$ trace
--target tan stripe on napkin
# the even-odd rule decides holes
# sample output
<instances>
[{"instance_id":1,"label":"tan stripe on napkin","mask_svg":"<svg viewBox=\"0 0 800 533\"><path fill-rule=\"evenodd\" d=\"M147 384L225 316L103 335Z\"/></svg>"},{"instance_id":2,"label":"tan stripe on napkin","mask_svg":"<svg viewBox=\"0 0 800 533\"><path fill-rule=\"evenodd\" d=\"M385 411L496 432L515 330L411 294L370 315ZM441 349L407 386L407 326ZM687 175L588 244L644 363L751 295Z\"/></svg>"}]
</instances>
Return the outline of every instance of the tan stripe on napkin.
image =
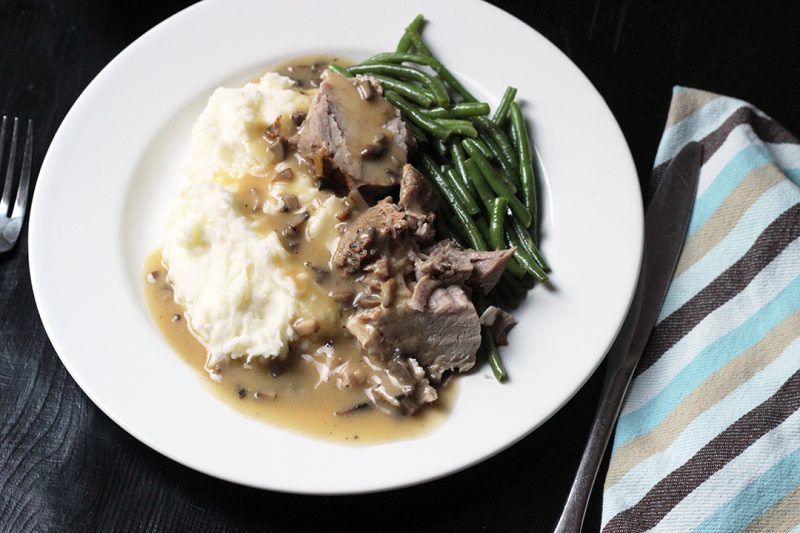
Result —
<instances>
[{"instance_id":1,"label":"tan stripe on napkin","mask_svg":"<svg viewBox=\"0 0 800 533\"><path fill-rule=\"evenodd\" d=\"M679 93L673 104L670 108L666 126L668 128L694 113L720 96L713 93L697 90L686 90Z\"/></svg>"},{"instance_id":2,"label":"tan stripe on napkin","mask_svg":"<svg viewBox=\"0 0 800 533\"><path fill-rule=\"evenodd\" d=\"M772 164L765 164L753 170L746 176L733 193L726 197L720 206L699 230L687 239L674 276L678 276L698 261L719 243L733 228L748 208L768 189L786 179L782 172Z\"/></svg>"},{"instance_id":3,"label":"tan stripe on napkin","mask_svg":"<svg viewBox=\"0 0 800 533\"><path fill-rule=\"evenodd\" d=\"M791 315L769 332L756 344L729 362L694 390L652 431L628 442L615 451L606 478L605 484L607 488L618 482L634 467L649 457L666 450L685 428L701 414L727 396L734 390L776 359L797 336L800 326L800 311Z\"/></svg>"},{"instance_id":4,"label":"tan stripe on napkin","mask_svg":"<svg viewBox=\"0 0 800 533\"><path fill-rule=\"evenodd\" d=\"M754 521L745 528L741 533L761 533L765 532L776 533L782 533L790 531L792 528L798 525L798 519L797 510L800 505L800 486L798 486Z\"/></svg>"},{"instance_id":5,"label":"tan stripe on napkin","mask_svg":"<svg viewBox=\"0 0 800 533\"><path fill-rule=\"evenodd\" d=\"M773 429L781 424L792 414L800 408L800 370L798 370L769 398L743 416L715 437L686 462L657 483L634 505L615 515L603 529L603 533L628 533L632 531L646 531L657 525L669 511L715 473L721 470L751 445Z\"/></svg>"},{"instance_id":6,"label":"tan stripe on napkin","mask_svg":"<svg viewBox=\"0 0 800 533\"><path fill-rule=\"evenodd\" d=\"M657 362L660 358L664 354L707 316L742 291L752 280L762 270L796 239L800 236L800 202L782 213L762 232L747 252L725 271L702 289L680 308L662 321L658 323L636 368L635 375L640 375Z\"/></svg>"}]
</instances>

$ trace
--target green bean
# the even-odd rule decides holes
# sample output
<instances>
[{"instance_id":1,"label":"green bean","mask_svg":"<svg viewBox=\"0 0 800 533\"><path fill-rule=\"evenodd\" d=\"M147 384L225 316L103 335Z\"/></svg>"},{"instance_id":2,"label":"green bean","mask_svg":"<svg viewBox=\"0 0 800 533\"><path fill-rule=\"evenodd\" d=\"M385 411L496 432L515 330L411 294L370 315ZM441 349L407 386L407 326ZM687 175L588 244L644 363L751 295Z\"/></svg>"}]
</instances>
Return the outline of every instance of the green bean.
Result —
<instances>
[{"instance_id":1,"label":"green bean","mask_svg":"<svg viewBox=\"0 0 800 533\"><path fill-rule=\"evenodd\" d=\"M348 72L352 74L377 74L414 81L424 84L429 88L437 104L444 107L449 106L450 100L445 87L440 80L430 76L415 68L393 64L361 64L347 68Z\"/></svg>"},{"instance_id":2,"label":"green bean","mask_svg":"<svg viewBox=\"0 0 800 533\"><path fill-rule=\"evenodd\" d=\"M449 168L443 173L448 177L453 189L456 193L468 214L473 215L480 213L480 208L467 187L463 183L457 175L456 169Z\"/></svg>"},{"instance_id":3,"label":"green bean","mask_svg":"<svg viewBox=\"0 0 800 533\"><path fill-rule=\"evenodd\" d=\"M345 77L352 77L352 76L346 68L334 63L332 63L327 66L328 69Z\"/></svg>"},{"instance_id":4,"label":"green bean","mask_svg":"<svg viewBox=\"0 0 800 533\"><path fill-rule=\"evenodd\" d=\"M459 236L459 239L456 239L463 248L470 248L479 250L480 243L485 242L479 227L476 223L473 230L477 233L471 235L470 231L459 216L455 214L448 219L450 230Z\"/></svg>"},{"instance_id":5,"label":"green bean","mask_svg":"<svg viewBox=\"0 0 800 533\"><path fill-rule=\"evenodd\" d=\"M484 217L479 217L475 219L476 225L480 231L485 241L488 243L490 238L490 230L489 225Z\"/></svg>"},{"instance_id":6,"label":"green bean","mask_svg":"<svg viewBox=\"0 0 800 533\"><path fill-rule=\"evenodd\" d=\"M433 119L437 122L447 128L453 133L466 137L473 138L477 137L477 131L471 122L466 120L441 118L439 119Z\"/></svg>"},{"instance_id":7,"label":"green bean","mask_svg":"<svg viewBox=\"0 0 800 533\"><path fill-rule=\"evenodd\" d=\"M464 152L457 140L451 140L447 147L450 151L450 161L452 161L457 174L464 186L469 187L472 193L477 196L478 192L475 187L469 179L467 172L464 168L464 160L467 158L464 156Z\"/></svg>"},{"instance_id":8,"label":"green bean","mask_svg":"<svg viewBox=\"0 0 800 533\"><path fill-rule=\"evenodd\" d=\"M454 216L448 217L447 224L448 229L453 239L461 246L465 248L468 247L469 240L467 236L464 228L457 217L453 215Z\"/></svg>"},{"instance_id":9,"label":"green bean","mask_svg":"<svg viewBox=\"0 0 800 533\"><path fill-rule=\"evenodd\" d=\"M431 106L434 101L433 94L425 88L416 86L410 83L405 83L399 80L390 77L378 75L372 75L372 77L378 80L382 85L386 89L394 91L403 96L426 108Z\"/></svg>"},{"instance_id":10,"label":"green bean","mask_svg":"<svg viewBox=\"0 0 800 533\"><path fill-rule=\"evenodd\" d=\"M428 177L437 187L446 200L463 227L467 237L473 248L477 250L486 250L487 246L479 230L474 221L463 207L462 207L448 182L431 157L423 153L421 156L422 166Z\"/></svg>"},{"instance_id":11,"label":"green bean","mask_svg":"<svg viewBox=\"0 0 800 533\"><path fill-rule=\"evenodd\" d=\"M464 162L464 167L467 175L475 187L484 205L488 211L492 202L496 196L489 185L486 181L483 175L473 159L469 159Z\"/></svg>"},{"instance_id":12,"label":"green bean","mask_svg":"<svg viewBox=\"0 0 800 533\"><path fill-rule=\"evenodd\" d=\"M487 354L489 364L495 377L499 383L507 380L507 374L503 364L490 327L488 326L481 326L482 337L481 344L483 353Z\"/></svg>"},{"instance_id":13,"label":"green bean","mask_svg":"<svg viewBox=\"0 0 800 533\"><path fill-rule=\"evenodd\" d=\"M514 127L514 123L512 118L507 127L509 135L511 135L511 142L517 150L517 153L519 153L519 135L517 135L517 128ZM522 166L522 154L520 154L520 166ZM511 115L511 111L509 108L509 115Z\"/></svg>"},{"instance_id":14,"label":"green bean","mask_svg":"<svg viewBox=\"0 0 800 533\"><path fill-rule=\"evenodd\" d=\"M386 91L384 95L387 100L400 110L407 119L415 124L438 139L447 139L450 135L450 131L441 125L426 116L401 96L393 91Z\"/></svg>"},{"instance_id":15,"label":"green bean","mask_svg":"<svg viewBox=\"0 0 800 533\"><path fill-rule=\"evenodd\" d=\"M511 220L511 228L514 232L522 245L522 246L540 267L544 272L550 272L550 268L530 235L529 230L525 228L516 220Z\"/></svg>"},{"instance_id":16,"label":"green bean","mask_svg":"<svg viewBox=\"0 0 800 533\"><path fill-rule=\"evenodd\" d=\"M459 118L475 116L488 115L490 110L488 103L478 102L475 103L463 102L452 105L449 109L440 107L425 110L426 114L433 118Z\"/></svg>"},{"instance_id":17,"label":"green bean","mask_svg":"<svg viewBox=\"0 0 800 533\"><path fill-rule=\"evenodd\" d=\"M532 222L531 227L531 233L536 240L537 230L538 208L535 178L529 140L521 110L519 106L516 102L512 102L510 110L512 129L514 136L517 141L517 148L519 153L520 167L520 174L522 185L522 193L523 199L531 215Z\"/></svg>"},{"instance_id":18,"label":"green bean","mask_svg":"<svg viewBox=\"0 0 800 533\"><path fill-rule=\"evenodd\" d=\"M442 139L434 139L430 144L432 145L438 154L442 157L446 157L447 153L447 146Z\"/></svg>"},{"instance_id":19,"label":"green bean","mask_svg":"<svg viewBox=\"0 0 800 533\"><path fill-rule=\"evenodd\" d=\"M513 256L506 265L505 269L512 275L520 279L524 278L526 271L516 260ZM475 219L477 225L486 241L490 243L493 248L497 249L497 247L492 244L492 229L483 217ZM502 244L498 247L501 249L506 249L506 245Z\"/></svg>"},{"instance_id":20,"label":"green bean","mask_svg":"<svg viewBox=\"0 0 800 533\"><path fill-rule=\"evenodd\" d=\"M543 282L548 280L548 276L544 271L534 260L524 248L518 238L515 232L508 229L505 230L506 239L509 245L516 247L516 251L515 256L523 267L538 280Z\"/></svg>"},{"instance_id":21,"label":"green bean","mask_svg":"<svg viewBox=\"0 0 800 533\"><path fill-rule=\"evenodd\" d=\"M490 243L495 250L499 250L505 247L503 236L504 218L507 201L505 198L499 197L493 201L490 212Z\"/></svg>"},{"instance_id":22,"label":"green bean","mask_svg":"<svg viewBox=\"0 0 800 533\"><path fill-rule=\"evenodd\" d=\"M398 44L396 50L397 53L406 53L409 49L413 43L410 37L405 31ZM418 32L421 28L425 20L423 15L419 14L414 19L409 25L408 28L412 28Z\"/></svg>"},{"instance_id":23,"label":"green bean","mask_svg":"<svg viewBox=\"0 0 800 533\"><path fill-rule=\"evenodd\" d=\"M523 279L527 272L525 269L517 259L516 256L513 256L506 265L506 271L518 279Z\"/></svg>"},{"instance_id":24,"label":"green bean","mask_svg":"<svg viewBox=\"0 0 800 533\"><path fill-rule=\"evenodd\" d=\"M502 126L509 112L510 106L516 97L517 89L511 86L508 86L492 118L493 123L498 126Z\"/></svg>"},{"instance_id":25,"label":"green bean","mask_svg":"<svg viewBox=\"0 0 800 533\"><path fill-rule=\"evenodd\" d=\"M486 142L492 140L483 132L479 130L479 137L475 141L476 145L481 151L484 156L485 157L490 160L492 159L496 159L497 157L496 153L499 154L499 150L495 153L489 146Z\"/></svg>"},{"instance_id":26,"label":"green bean","mask_svg":"<svg viewBox=\"0 0 800 533\"><path fill-rule=\"evenodd\" d=\"M477 190L467 174L464 164L466 157L458 141L456 140L451 140L448 146L452 161L454 165L458 176L464 184L470 191L473 197L480 197Z\"/></svg>"},{"instance_id":27,"label":"green bean","mask_svg":"<svg viewBox=\"0 0 800 533\"><path fill-rule=\"evenodd\" d=\"M428 66L431 62L431 57L420 54L389 52L383 52L368 58L359 64L383 64L390 63L394 64L409 63L413 63L419 65Z\"/></svg>"},{"instance_id":28,"label":"green bean","mask_svg":"<svg viewBox=\"0 0 800 533\"><path fill-rule=\"evenodd\" d=\"M493 159L499 163L502 169L502 173L500 175L508 182L513 184L511 187L515 194L519 185L520 187L520 182L516 175L516 172L510 165L503 156L499 148L486 131L479 131L479 139L483 144L491 153L492 157L487 157L487 159ZM507 177L512 175L513 179Z\"/></svg>"},{"instance_id":29,"label":"green bean","mask_svg":"<svg viewBox=\"0 0 800 533\"><path fill-rule=\"evenodd\" d=\"M409 120L406 124L410 128L411 132L416 139L418 143L425 143L429 142L429 139L425 132L418 126L414 123Z\"/></svg>"},{"instance_id":30,"label":"green bean","mask_svg":"<svg viewBox=\"0 0 800 533\"><path fill-rule=\"evenodd\" d=\"M477 125L486 131L497 145L502 157L509 166L516 171L519 167L517 156L512 145L506 134L490 119L484 116L472 117L472 119Z\"/></svg>"},{"instance_id":31,"label":"green bean","mask_svg":"<svg viewBox=\"0 0 800 533\"><path fill-rule=\"evenodd\" d=\"M498 175L486 158L484 157L471 139L463 139L462 144L472 159L474 159L478 167L488 183L497 195L506 198L510 208L514 215L526 228L530 223L530 214L525 207L516 197L514 193Z\"/></svg>"},{"instance_id":32,"label":"green bean","mask_svg":"<svg viewBox=\"0 0 800 533\"><path fill-rule=\"evenodd\" d=\"M409 27L405 30L420 55L429 58L429 62L427 65L431 67L440 77L458 93L462 96L463 101L470 102L476 102L478 101L442 64L438 61L424 42L416 28Z\"/></svg>"},{"instance_id":33,"label":"green bean","mask_svg":"<svg viewBox=\"0 0 800 533\"><path fill-rule=\"evenodd\" d=\"M446 223L445 217L443 215L439 210L435 216L434 221L436 232L436 236L437 240L441 240L445 239L452 238L451 233Z\"/></svg>"},{"instance_id":34,"label":"green bean","mask_svg":"<svg viewBox=\"0 0 800 533\"><path fill-rule=\"evenodd\" d=\"M453 188L434 161L429 155L422 153L422 163L423 169L429 180L435 184L441 194L445 199L448 206L455 212L460 208L463 209L461 202Z\"/></svg>"},{"instance_id":35,"label":"green bean","mask_svg":"<svg viewBox=\"0 0 800 533\"><path fill-rule=\"evenodd\" d=\"M507 374L501 361L499 351L497 347L490 326L481 326L481 342L479 350L487 356L491 368L496 379L501 382L507 378ZM483 293L478 292L474 292L473 299L477 313L481 315L487 307Z\"/></svg>"}]
</instances>

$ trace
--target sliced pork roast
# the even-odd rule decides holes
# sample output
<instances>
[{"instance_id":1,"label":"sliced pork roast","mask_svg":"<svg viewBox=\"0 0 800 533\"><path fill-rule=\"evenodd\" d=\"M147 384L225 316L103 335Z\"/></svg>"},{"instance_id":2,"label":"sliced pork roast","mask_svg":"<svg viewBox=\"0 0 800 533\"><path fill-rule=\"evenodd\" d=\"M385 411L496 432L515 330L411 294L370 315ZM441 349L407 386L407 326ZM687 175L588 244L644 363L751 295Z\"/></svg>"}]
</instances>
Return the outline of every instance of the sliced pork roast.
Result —
<instances>
[{"instance_id":1,"label":"sliced pork roast","mask_svg":"<svg viewBox=\"0 0 800 533\"><path fill-rule=\"evenodd\" d=\"M319 89L311 104L304 122L295 139L299 153L313 163L318 177L327 181L339 190L351 191L356 188L368 201L381 198L395 188L401 177L401 171L407 160L408 151L414 138L409 132L397 109L383 97L380 83L372 78L360 76L350 79L327 69L323 74Z\"/></svg>"},{"instance_id":2,"label":"sliced pork roast","mask_svg":"<svg viewBox=\"0 0 800 533\"><path fill-rule=\"evenodd\" d=\"M355 311L345 325L372 362L381 361L387 372L367 393L374 402L380 399L382 405L391 404L384 391L397 390L396 382L406 382L406 387L400 395L393 397L404 412L414 412L423 404L437 398L431 384L439 384L446 372L463 372L473 367L480 343L481 323L469 295L473 287L488 291L498 280L513 251L480 252L462 249L453 241L444 241L434 244L434 225L437 196L425 178L410 165L405 165L400 182L399 202L386 197L349 223L333 257L334 266L354 278L357 295L354 301ZM408 385L410 379L414 380L415 386ZM393 366L403 375L396 375Z\"/></svg>"}]
</instances>

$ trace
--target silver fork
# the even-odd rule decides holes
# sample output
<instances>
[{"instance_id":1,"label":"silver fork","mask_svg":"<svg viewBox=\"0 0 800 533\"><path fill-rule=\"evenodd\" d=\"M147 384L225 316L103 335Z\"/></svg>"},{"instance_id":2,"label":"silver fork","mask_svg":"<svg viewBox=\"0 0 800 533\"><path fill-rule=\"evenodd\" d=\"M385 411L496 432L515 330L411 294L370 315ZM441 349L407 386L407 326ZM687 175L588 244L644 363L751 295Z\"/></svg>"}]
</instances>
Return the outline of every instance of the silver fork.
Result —
<instances>
[{"instance_id":1,"label":"silver fork","mask_svg":"<svg viewBox=\"0 0 800 533\"><path fill-rule=\"evenodd\" d=\"M19 124L19 119L14 116L6 172L0 205L0 253L11 250L18 240L23 224L28 202L32 160L33 134L33 124L30 118L27 123L27 130L21 169L18 177L15 171ZM7 128L9 120L4 114L0 128L0 162L2 162L5 151Z\"/></svg>"}]
</instances>

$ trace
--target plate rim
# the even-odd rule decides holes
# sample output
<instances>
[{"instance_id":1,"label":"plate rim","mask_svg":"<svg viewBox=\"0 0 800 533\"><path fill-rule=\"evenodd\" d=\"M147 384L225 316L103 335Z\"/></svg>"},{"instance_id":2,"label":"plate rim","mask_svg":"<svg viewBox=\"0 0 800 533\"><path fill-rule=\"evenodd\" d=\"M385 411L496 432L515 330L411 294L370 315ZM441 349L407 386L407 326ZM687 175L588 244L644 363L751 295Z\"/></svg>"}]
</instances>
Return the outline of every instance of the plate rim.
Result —
<instances>
[{"instance_id":1,"label":"plate rim","mask_svg":"<svg viewBox=\"0 0 800 533\"><path fill-rule=\"evenodd\" d=\"M414 480L398 483L389 482L378 486L336 491L274 487L268 483L256 483L229 476L222 472L213 470L186 460L135 429L112 409L108 408L101 399L96 397L92 388L73 367L69 357L62 356L64 349L58 336L53 336L54 327L47 312L43 312L44 290L39 276L38 245L35 238L39 231L39 223L33 223L35 214L38 219L37 200L42 193L37 180L31 207L31 224L28 235L29 253L28 259L33 292L40 318L50 341L59 357L71 376L95 405L128 433L159 453L185 466L221 479L256 488L307 494L355 494L394 489L414 485L443 477L470 467L508 448L527 436L560 410L583 386L604 359L622 325L634 295L636 279L630 280L625 313L621 316L610 342L603 350L603 354L572 391L546 416L526 432L501 447L463 463L459 467L418 477ZM222 0L206 0L182 9L156 25L128 45L101 70L80 94L60 125L51 143L51 147L60 143L75 108L91 95L97 86L98 80L103 80L131 50L137 50L141 43L167 28L186 14L213 4L222 4ZM559 55L562 62L574 69L585 85L602 103L618 133L624 147L627 158L626 164L636 177L636 171L630 151L617 121L601 94L580 69L552 43L527 24L496 6L477 0L469 0L472 5L482 4L487 5L494 10L496 15L523 25L527 30L539 36ZM639 225L634 245L639 251L636 269L638 273L643 245L643 211L640 206L637 217ZM39 171L49 169L48 161L51 153L49 148Z\"/></svg>"}]
</instances>

